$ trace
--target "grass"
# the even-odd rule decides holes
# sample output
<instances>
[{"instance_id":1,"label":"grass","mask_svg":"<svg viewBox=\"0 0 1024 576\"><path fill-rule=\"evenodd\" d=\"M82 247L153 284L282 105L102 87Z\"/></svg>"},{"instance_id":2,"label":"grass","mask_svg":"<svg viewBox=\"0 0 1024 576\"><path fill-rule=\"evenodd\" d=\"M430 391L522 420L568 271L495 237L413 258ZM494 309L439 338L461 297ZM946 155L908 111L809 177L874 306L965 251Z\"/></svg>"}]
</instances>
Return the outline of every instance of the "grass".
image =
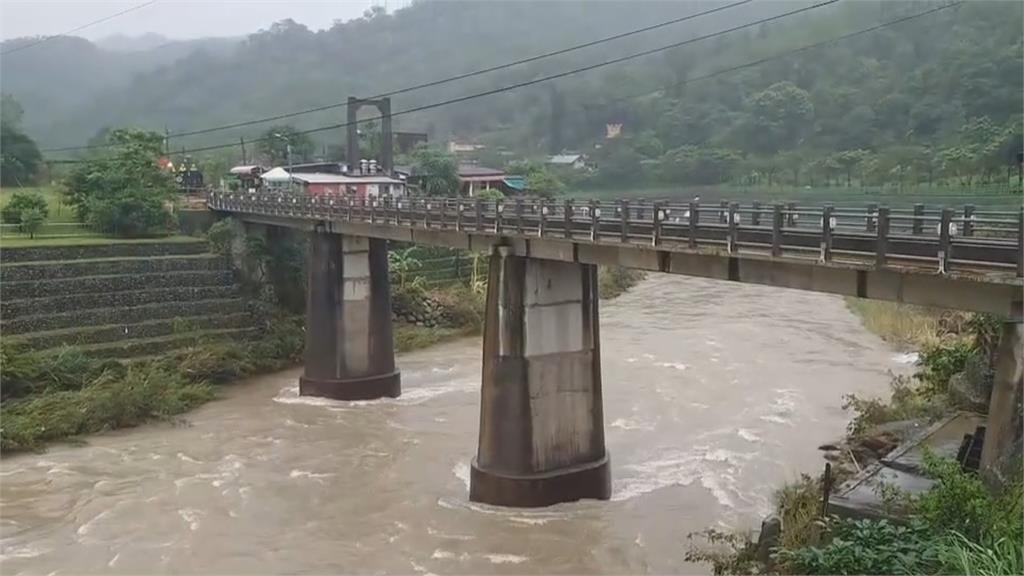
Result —
<instances>
[{"instance_id":1,"label":"grass","mask_svg":"<svg viewBox=\"0 0 1024 576\"><path fill-rule=\"evenodd\" d=\"M93 236L76 236L41 238L32 239L26 238L0 238L0 248L44 247L55 246L84 246L118 244L178 243L204 242L204 238L180 235L151 238L117 238Z\"/></svg>"},{"instance_id":2,"label":"grass","mask_svg":"<svg viewBox=\"0 0 1024 576\"><path fill-rule=\"evenodd\" d=\"M891 302L853 298L846 298L847 305L861 320L864 327L901 351L918 350L938 343L942 334L941 322L943 312L923 307Z\"/></svg>"}]
</instances>

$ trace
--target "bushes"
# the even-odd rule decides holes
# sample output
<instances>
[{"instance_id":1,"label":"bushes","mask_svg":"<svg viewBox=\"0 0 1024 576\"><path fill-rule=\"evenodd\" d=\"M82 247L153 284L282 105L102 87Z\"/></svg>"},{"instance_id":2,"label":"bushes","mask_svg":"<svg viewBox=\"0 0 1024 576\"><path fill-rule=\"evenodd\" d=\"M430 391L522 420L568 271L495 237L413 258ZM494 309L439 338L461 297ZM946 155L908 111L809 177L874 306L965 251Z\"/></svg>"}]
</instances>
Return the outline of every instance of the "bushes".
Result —
<instances>
[{"instance_id":1,"label":"bushes","mask_svg":"<svg viewBox=\"0 0 1024 576\"><path fill-rule=\"evenodd\" d=\"M827 524L829 539L824 545L783 549L776 555L785 572L808 574L1020 574L1024 559L1024 526L1020 520L1024 511L1024 494L1019 480L1001 493L991 492L976 474L963 471L957 463L925 454L925 470L936 482L929 490L918 496L907 496L909 520L904 526L884 520L831 519Z\"/></svg>"},{"instance_id":2,"label":"bushes","mask_svg":"<svg viewBox=\"0 0 1024 576\"><path fill-rule=\"evenodd\" d=\"M937 542L930 537L928 526L918 521L904 526L885 521L843 519L830 522L831 541L823 547L806 547L793 550L782 550L776 558L788 573L799 574L914 574L918 566L935 564L938 557Z\"/></svg>"},{"instance_id":3,"label":"bushes","mask_svg":"<svg viewBox=\"0 0 1024 576\"><path fill-rule=\"evenodd\" d=\"M13 224L22 224L27 211L34 210L45 220L49 215L49 211L47 203L45 199L41 194L24 192L15 192L11 197L7 204L0 210L0 217L4 223Z\"/></svg>"},{"instance_id":4,"label":"bushes","mask_svg":"<svg viewBox=\"0 0 1024 576\"><path fill-rule=\"evenodd\" d=\"M96 230L102 233L122 237L132 238L170 235L176 228L177 222L175 216L166 209L161 198L149 196L128 196L116 198L89 200L86 222Z\"/></svg>"},{"instance_id":5,"label":"bushes","mask_svg":"<svg viewBox=\"0 0 1024 576\"><path fill-rule=\"evenodd\" d=\"M39 354L26 351L6 340L0 346L0 358L5 397L0 412L0 452L40 449L48 442L84 434L137 425L152 418L163 418L184 412L214 397L213 385L263 372L285 368L298 362L302 353L304 335L299 320L277 317L268 326L260 339L246 342L204 340L187 349L152 360L129 364L93 359L74 349L64 349L55 354Z\"/></svg>"},{"instance_id":6,"label":"bushes","mask_svg":"<svg viewBox=\"0 0 1024 576\"><path fill-rule=\"evenodd\" d=\"M630 288L645 278L645 274L643 271L616 266L604 267L603 265L598 272L598 285L599 297L602 299L612 299L624 293Z\"/></svg>"}]
</instances>

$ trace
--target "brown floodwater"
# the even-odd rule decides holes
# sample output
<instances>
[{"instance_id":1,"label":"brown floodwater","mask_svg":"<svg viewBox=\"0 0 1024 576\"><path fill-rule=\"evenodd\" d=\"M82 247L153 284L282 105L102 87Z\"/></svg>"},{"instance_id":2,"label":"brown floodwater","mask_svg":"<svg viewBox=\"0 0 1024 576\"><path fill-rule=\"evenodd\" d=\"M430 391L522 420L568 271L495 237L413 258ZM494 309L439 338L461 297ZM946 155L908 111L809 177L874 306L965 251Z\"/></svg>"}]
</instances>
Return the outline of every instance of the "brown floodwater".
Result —
<instances>
[{"instance_id":1,"label":"brown floodwater","mask_svg":"<svg viewBox=\"0 0 1024 576\"><path fill-rule=\"evenodd\" d=\"M689 533L709 528L753 529L770 509L773 490L802 473L818 473L823 465L817 445L840 436L849 418L840 408L845 393L885 394L890 372L905 369L905 360L864 329L837 296L653 274L629 293L601 306L601 329L606 435L612 463L613 495L608 502L587 501L532 510L503 509L468 502L469 463L476 449L479 412L480 340L463 340L400 356L402 398L349 403L296 396L299 369L263 376L225 387L221 398L179 419L92 437L85 446L56 445L47 452L0 460L0 570L4 573L164 573L671 573L707 571L685 562Z\"/></svg>"}]
</instances>

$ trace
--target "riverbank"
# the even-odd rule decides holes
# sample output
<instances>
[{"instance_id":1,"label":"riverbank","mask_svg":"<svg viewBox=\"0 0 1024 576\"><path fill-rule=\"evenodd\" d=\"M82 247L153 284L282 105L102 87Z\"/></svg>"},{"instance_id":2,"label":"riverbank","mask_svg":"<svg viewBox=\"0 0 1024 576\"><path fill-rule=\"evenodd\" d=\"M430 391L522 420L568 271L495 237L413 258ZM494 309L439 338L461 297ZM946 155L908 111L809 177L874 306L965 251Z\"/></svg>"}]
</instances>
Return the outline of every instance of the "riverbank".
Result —
<instances>
[{"instance_id":1,"label":"riverbank","mask_svg":"<svg viewBox=\"0 0 1024 576\"><path fill-rule=\"evenodd\" d=\"M72 439L108 430L135 426L149 420L173 418L217 397L217 387L243 378L279 370L301 364L304 338L303 318L276 314L249 340L233 340L198 338L189 346L164 355L124 361L99 359L72 347L37 353L7 338L0 347L0 370L4 377L3 399L0 408L0 454L42 449L50 442ZM394 329L395 351L403 354L462 337L481 334L483 318L483 294L460 284L429 290L395 290L399 299L430 301L430 308L445 324L428 326L398 321ZM603 297L619 296L644 277L640 274L614 270L601 272Z\"/></svg>"},{"instance_id":2,"label":"riverbank","mask_svg":"<svg viewBox=\"0 0 1024 576\"><path fill-rule=\"evenodd\" d=\"M919 449L924 459L916 467L925 483L908 492L878 471L876 493L882 516L856 520L825 515L824 492L842 493L844 479L863 476L898 446L926 438L940 428L928 426L942 418L945 423L958 411L986 413L1000 319L987 316L849 299L846 304L867 328L914 361L916 369L912 376L893 376L889 399L848 394L844 407L853 415L843 439L820 446L832 467L827 476L806 476L777 490L773 515L764 521L757 542L740 533L704 532L705 543L691 548L690 559L711 563L716 574L748 574L770 572L789 574L908 574L929 573L1020 574L1024 568L1024 531L1019 520L1024 510L1024 496L1020 472L1003 483L985 483L977 473L962 470L960 463L939 455L926 445Z\"/></svg>"}]
</instances>

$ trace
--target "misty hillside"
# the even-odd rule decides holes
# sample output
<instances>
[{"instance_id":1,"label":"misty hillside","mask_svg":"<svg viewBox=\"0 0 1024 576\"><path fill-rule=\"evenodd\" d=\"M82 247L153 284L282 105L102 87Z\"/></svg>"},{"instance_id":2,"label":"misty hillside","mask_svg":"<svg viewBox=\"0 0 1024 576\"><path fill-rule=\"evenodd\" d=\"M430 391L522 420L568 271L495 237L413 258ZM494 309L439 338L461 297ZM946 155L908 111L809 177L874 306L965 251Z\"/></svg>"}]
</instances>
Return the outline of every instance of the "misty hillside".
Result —
<instances>
[{"instance_id":1,"label":"misty hillside","mask_svg":"<svg viewBox=\"0 0 1024 576\"><path fill-rule=\"evenodd\" d=\"M584 149L603 137L606 123L621 123L632 140L631 158L657 158L689 145L763 155L801 152L804 156L846 149L945 145L971 118L986 117L995 126L1019 126L1022 97L1021 3L973 2L830 46L691 84L681 82L941 5L935 2L863 2L842 3L628 62L502 94L396 118L396 129L428 131L434 140L456 136L530 152ZM81 145L105 126L137 125L160 130L183 131L342 101L350 95L366 96L549 51L707 9L715 3L636 2L421 2L392 14L378 13L316 32L286 20L229 48L216 50L200 46L185 55L160 61L160 49L134 54L106 53L83 41L65 39L4 62L4 88L25 104L27 129L44 147ZM709 33L806 5L792 2L757 2L666 28L530 64L394 97L395 111L513 83ZM260 134L266 124L173 141L175 148L230 142ZM344 108L290 119L300 129L344 121ZM316 136L323 143L340 143L344 137L337 131Z\"/></svg>"}]
</instances>

